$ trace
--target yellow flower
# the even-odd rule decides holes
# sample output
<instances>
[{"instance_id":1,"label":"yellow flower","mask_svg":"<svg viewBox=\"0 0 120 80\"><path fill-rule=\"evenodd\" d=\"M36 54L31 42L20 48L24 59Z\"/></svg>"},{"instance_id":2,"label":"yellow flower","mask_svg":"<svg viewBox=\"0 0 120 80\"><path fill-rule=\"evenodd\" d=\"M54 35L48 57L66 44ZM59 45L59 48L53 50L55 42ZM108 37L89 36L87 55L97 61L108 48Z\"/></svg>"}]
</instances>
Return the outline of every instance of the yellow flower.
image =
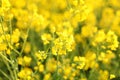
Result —
<instances>
[{"instance_id":1,"label":"yellow flower","mask_svg":"<svg viewBox=\"0 0 120 80\"><path fill-rule=\"evenodd\" d=\"M100 74L98 78L98 80L108 80L109 74L110 73L106 70L102 71L104 70L100 70L99 73Z\"/></svg>"},{"instance_id":2,"label":"yellow flower","mask_svg":"<svg viewBox=\"0 0 120 80\"><path fill-rule=\"evenodd\" d=\"M70 66L65 66L67 67L63 67L64 73L63 79L64 78L65 79L69 79L69 75L70 75L72 71L72 67Z\"/></svg>"},{"instance_id":3,"label":"yellow flower","mask_svg":"<svg viewBox=\"0 0 120 80\"><path fill-rule=\"evenodd\" d=\"M50 80L51 75L52 74L49 73L45 74L45 75L43 80Z\"/></svg>"},{"instance_id":4,"label":"yellow flower","mask_svg":"<svg viewBox=\"0 0 120 80\"><path fill-rule=\"evenodd\" d=\"M31 62L32 58L31 60L31 57L25 56L22 58L23 57L18 57L17 60L19 65L25 66L29 66Z\"/></svg>"},{"instance_id":5,"label":"yellow flower","mask_svg":"<svg viewBox=\"0 0 120 80\"><path fill-rule=\"evenodd\" d=\"M61 55L66 55L66 51L70 51L69 52L73 50L74 40L74 38L72 34L71 35L69 34L68 33L66 30L62 32L57 32L57 35L60 36L53 41L54 44L52 48L52 54L54 55L58 55L56 54Z\"/></svg>"},{"instance_id":6,"label":"yellow flower","mask_svg":"<svg viewBox=\"0 0 120 80\"><path fill-rule=\"evenodd\" d=\"M12 37L11 35L12 39L12 43L17 43L18 42L20 37L20 33L19 29L15 29L13 32Z\"/></svg>"},{"instance_id":7,"label":"yellow flower","mask_svg":"<svg viewBox=\"0 0 120 80\"><path fill-rule=\"evenodd\" d=\"M86 62L84 69L86 70L90 68L97 68L98 67L98 63L96 61L96 54L94 52L90 51L89 50L86 54L85 52L85 60L86 58L85 64Z\"/></svg>"},{"instance_id":8,"label":"yellow flower","mask_svg":"<svg viewBox=\"0 0 120 80\"><path fill-rule=\"evenodd\" d=\"M104 64L110 64L111 60L116 57L115 56L115 55L112 51L108 50L105 52L107 53L101 52L98 58L98 60L103 61Z\"/></svg>"},{"instance_id":9,"label":"yellow flower","mask_svg":"<svg viewBox=\"0 0 120 80\"><path fill-rule=\"evenodd\" d=\"M120 1L118 0L110 0L108 3L114 7L117 7L115 8L120 7Z\"/></svg>"},{"instance_id":10,"label":"yellow flower","mask_svg":"<svg viewBox=\"0 0 120 80\"><path fill-rule=\"evenodd\" d=\"M7 44L3 43L1 44L0 42L0 47L1 45L0 50L1 51L3 51L7 49Z\"/></svg>"},{"instance_id":11,"label":"yellow flower","mask_svg":"<svg viewBox=\"0 0 120 80\"><path fill-rule=\"evenodd\" d=\"M116 50L116 47L117 49L119 44L117 35L114 35L116 34L112 31L109 31L106 36L107 40L106 38L106 42L108 43L108 48L110 48L112 50Z\"/></svg>"},{"instance_id":12,"label":"yellow flower","mask_svg":"<svg viewBox=\"0 0 120 80\"><path fill-rule=\"evenodd\" d=\"M109 28L109 25L110 27L113 21L110 21L114 19L115 15L114 14L114 10L111 8L107 7L103 9L102 14L102 18L100 22L100 27L105 28Z\"/></svg>"},{"instance_id":13,"label":"yellow flower","mask_svg":"<svg viewBox=\"0 0 120 80\"><path fill-rule=\"evenodd\" d=\"M95 36L95 38L93 44L94 45L96 46L97 44L104 41L106 37L105 32L103 30L99 30Z\"/></svg>"},{"instance_id":14,"label":"yellow flower","mask_svg":"<svg viewBox=\"0 0 120 80\"><path fill-rule=\"evenodd\" d=\"M31 50L31 44L28 42L27 42L24 49L24 51L27 55Z\"/></svg>"},{"instance_id":15,"label":"yellow flower","mask_svg":"<svg viewBox=\"0 0 120 80\"><path fill-rule=\"evenodd\" d=\"M16 0L18 1L13 0L12 2L11 0L12 5L13 5L18 8L22 8L25 7L26 3L26 1L24 0Z\"/></svg>"},{"instance_id":16,"label":"yellow flower","mask_svg":"<svg viewBox=\"0 0 120 80\"><path fill-rule=\"evenodd\" d=\"M115 75L114 74L110 74L110 79L116 78L115 77Z\"/></svg>"},{"instance_id":17,"label":"yellow flower","mask_svg":"<svg viewBox=\"0 0 120 80\"><path fill-rule=\"evenodd\" d=\"M10 49L7 49L6 53L9 55L10 55L11 51Z\"/></svg>"},{"instance_id":18,"label":"yellow flower","mask_svg":"<svg viewBox=\"0 0 120 80\"><path fill-rule=\"evenodd\" d=\"M49 58L46 64L46 70L51 71L49 72L54 72L56 70L57 66L57 61L53 58L50 59Z\"/></svg>"},{"instance_id":19,"label":"yellow flower","mask_svg":"<svg viewBox=\"0 0 120 80\"><path fill-rule=\"evenodd\" d=\"M45 65L41 64L39 65L38 66L39 72L43 72L44 70L44 66Z\"/></svg>"},{"instance_id":20,"label":"yellow flower","mask_svg":"<svg viewBox=\"0 0 120 80\"><path fill-rule=\"evenodd\" d=\"M79 69L83 69L86 63L85 60L86 62L85 57L75 56L73 60L77 65L76 68Z\"/></svg>"},{"instance_id":21,"label":"yellow flower","mask_svg":"<svg viewBox=\"0 0 120 80\"><path fill-rule=\"evenodd\" d=\"M31 57L25 56L23 58L24 64L28 66L28 64L29 66L32 60Z\"/></svg>"},{"instance_id":22,"label":"yellow flower","mask_svg":"<svg viewBox=\"0 0 120 80\"><path fill-rule=\"evenodd\" d=\"M44 33L41 37L41 38L43 41L44 45L49 44L50 40L52 40L52 38L50 34Z\"/></svg>"},{"instance_id":23,"label":"yellow flower","mask_svg":"<svg viewBox=\"0 0 120 80\"><path fill-rule=\"evenodd\" d=\"M47 53L44 52L46 51L39 51L35 53L35 57L36 56L38 60L43 60L47 58Z\"/></svg>"},{"instance_id":24,"label":"yellow flower","mask_svg":"<svg viewBox=\"0 0 120 80\"><path fill-rule=\"evenodd\" d=\"M5 12L9 10L11 5L10 6L10 2L7 0L1 0L1 4L2 3L0 7L0 15L5 16L4 13Z\"/></svg>"},{"instance_id":25,"label":"yellow flower","mask_svg":"<svg viewBox=\"0 0 120 80\"><path fill-rule=\"evenodd\" d=\"M32 70L29 68L26 67L24 68L18 73L18 77L21 79L28 79L28 76L29 78L32 74Z\"/></svg>"},{"instance_id":26,"label":"yellow flower","mask_svg":"<svg viewBox=\"0 0 120 80\"><path fill-rule=\"evenodd\" d=\"M92 37L97 31L97 27L92 26L88 25L82 27L82 32L81 33L83 37Z\"/></svg>"},{"instance_id":27,"label":"yellow flower","mask_svg":"<svg viewBox=\"0 0 120 80\"><path fill-rule=\"evenodd\" d=\"M19 65L23 65L23 58L22 57L18 57L17 60L17 61Z\"/></svg>"},{"instance_id":28,"label":"yellow flower","mask_svg":"<svg viewBox=\"0 0 120 80\"><path fill-rule=\"evenodd\" d=\"M44 17L36 12L34 12L34 14L32 18L33 18L31 25L32 28L37 32L38 32L45 29L45 28L47 24L47 22Z\"/></svg>"}]
</instances>

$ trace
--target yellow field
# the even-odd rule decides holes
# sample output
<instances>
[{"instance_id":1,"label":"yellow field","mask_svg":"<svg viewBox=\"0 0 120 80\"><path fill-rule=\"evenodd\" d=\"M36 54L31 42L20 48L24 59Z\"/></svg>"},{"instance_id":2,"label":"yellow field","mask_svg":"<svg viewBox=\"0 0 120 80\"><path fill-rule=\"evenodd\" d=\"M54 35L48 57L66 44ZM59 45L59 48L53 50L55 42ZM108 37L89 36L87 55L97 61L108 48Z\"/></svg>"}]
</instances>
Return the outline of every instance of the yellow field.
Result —
<instances>
[{"instance_id":1,"label":"yellow field","mask_svg":"<svg viewBox=\"0 0 120 80\"><path fill-rule=\"evenodd\" d=\"M120 0L0 0L0 80L120 80L120 22Z\"/></svg>"}]
</instances>

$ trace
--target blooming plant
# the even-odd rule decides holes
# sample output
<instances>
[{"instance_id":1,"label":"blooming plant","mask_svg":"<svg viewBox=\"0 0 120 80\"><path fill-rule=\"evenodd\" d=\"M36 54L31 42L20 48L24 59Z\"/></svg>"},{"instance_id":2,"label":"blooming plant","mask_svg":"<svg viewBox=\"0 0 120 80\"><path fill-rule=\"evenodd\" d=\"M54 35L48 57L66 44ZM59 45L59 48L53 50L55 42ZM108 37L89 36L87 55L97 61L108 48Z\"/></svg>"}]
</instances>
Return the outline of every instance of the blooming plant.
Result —
<instances>
[{"instance_id":1,"label":"blooming plant","mask_svg":"<svg viewBox=\"0 0 120 80\"><path fill-rule=\"evenodd\" d=\"M0 0L0 80L120 80L120 34L120 0L99 0L93 1L95 0Z\"/></svg>"}]
</instances>

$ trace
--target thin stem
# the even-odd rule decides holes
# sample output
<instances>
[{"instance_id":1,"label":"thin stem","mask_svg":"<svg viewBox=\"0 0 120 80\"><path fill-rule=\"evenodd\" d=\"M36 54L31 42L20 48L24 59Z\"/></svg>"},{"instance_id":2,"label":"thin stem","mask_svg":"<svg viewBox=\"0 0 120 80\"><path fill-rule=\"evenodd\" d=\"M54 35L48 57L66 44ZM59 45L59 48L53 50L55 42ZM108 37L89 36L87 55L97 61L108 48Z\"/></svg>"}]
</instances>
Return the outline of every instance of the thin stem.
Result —
<instances>
[{"instance_id":1,"label":"thin stem","mask_svg":"<svg viewBox=\"0 0 120 80\"><path fill-rule=\"evenodd\" d=\"M2 59L7 67L7 68L10 73L12 80L14 80L13 72L12 71L8 62L9 61L5 61L7 60L3 58L3 55L2 57L1 55ZM1 52L1 54L2 54L2 53Z\"/></svg>"},{"instance_id":2,"label":"thin stem","mask_svg":"<svg viewBox=\"0 0 120 80\"><path fill-rule=\"evenodd\" d=\"M58 75L59 63L59 56L57 52L57 75Z\"/></svg>"},{"instance_id":3,"label":"thin stem","mask_svg":"<svg viewBox=\"0 0 120 80\"><path fill-rule=\"evenodd\" d=\"M5 56L6 55L4 51L4 55L3 54L0 54L2 56L2 58L5 58L3 60L4 61L10 73L10 75L11 75L12 79L14 80L14 74L13 74L13 71L10 69L10 65L8 63L9 62L12 66L13 69L15 68L13 66L15 65L11 62L12 61L11 55L10 58L11 60L8 59L8 58ZM9 42L7 41L6 35L4 30L3 24L2 24L2 17L0 17L0 22L2 27L3 34L5 38L5 40L7 44L9 47L12 47L9 45ZM12 32L11 32L11 35L12 35ZM5 60L4 60L5 59Z\"/></svg>"},{"instance_id":4,"label":"thin stem","mask_svg":"<svg viewBox=\"0 0 120 80\"><path fill-rule=\"evenodd\" d=\"M17 80L17 75L18 69L16 69L16 65L17 67L18 65L17 61L11 59L13 58L11 56L10 58L12 61L12 65L11 65L13 69L13 72L15 80Z\"/></svg>"},{"instance_id":5,"label":"thin stem","mask_svg":"<svg viewBox=\"0 0 120 80\"><path fill-rule=\"evenodd\" d=\"M71 4L70 6L69 0L66 0L67 6L68 4L67 8L70 9L71 9Z\"/></svg>"},{"instance_id":6,"label":"thin stem","mask_svg":"<svg viewBox=\"0 0 120 80\"><path fill-rule=\"evenodd\" d=\"M12 50L19 55L20 55L20 52L14 48L11 44L8 43L8 45ZM12 47L13 48L11 48L11 47Z\"/></svg>"},{"instance_id":7,"label":"thin stem","mask_svg":"<svg viewBox=\"0 0 120 80\"><path fill-rule=\"evenodd\" d=\"M11 38L12 34L12 28L11 21L9 21L9 25L10 35L10 45L12 42L12 36Z\"/></svg>"},{"instance_id":8,"label":"thin stem","mask_svg":"<svg viewBox=\"0 0 120 80\"><path fill-rule=\"evenodd\" d=\"M6 61L8 61L11 65L12 63L6 56L1 53L0 54Z\"/></svg>"},{"instance_id":9,"label":"thin stem","mask_svg":"<svg viewBox=\"0 0 120 80\"><path fill-rule=\"evenodd\" d=\"M28 35L30 30L30 28L28 28L27 31L27 37L25 37L24 41L23 46L20 52L20 56L21 56L25 47L27 40Z\"/></svg>"},{"instance_id":10,"label":"thin stem","mask_svg":"<svg viewBox=\"0 0 120 80\"><path fill-rule=\"evenodd\" d=\"M7 74L0 69L0 71L7 79L11 80Z\"/></svg>"}]
</instances>

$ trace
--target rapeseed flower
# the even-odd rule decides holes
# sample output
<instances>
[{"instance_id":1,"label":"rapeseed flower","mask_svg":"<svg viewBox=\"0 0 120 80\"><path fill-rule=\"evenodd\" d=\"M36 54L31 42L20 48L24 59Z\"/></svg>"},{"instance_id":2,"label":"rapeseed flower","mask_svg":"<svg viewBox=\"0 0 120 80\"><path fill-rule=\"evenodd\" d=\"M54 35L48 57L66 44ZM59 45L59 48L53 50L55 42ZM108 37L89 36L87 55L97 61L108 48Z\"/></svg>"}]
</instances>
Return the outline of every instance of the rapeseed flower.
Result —
<instances>
[{"instance_id":1,"label":"rapeseed flower","mask_svg":"<svg viewBox=\"0 0 120 80\"><path fill-rule=\"evenodd\" d=\"M89 0L56 0L58 1L52 0L0 0L0 80L94 80L107 80L119 78L120 74L119 64L120 52L119 48L120 30L119 32L120 26L120 4L119 0L95 0L97 1Z\"/></svg>"}]
</instances>

